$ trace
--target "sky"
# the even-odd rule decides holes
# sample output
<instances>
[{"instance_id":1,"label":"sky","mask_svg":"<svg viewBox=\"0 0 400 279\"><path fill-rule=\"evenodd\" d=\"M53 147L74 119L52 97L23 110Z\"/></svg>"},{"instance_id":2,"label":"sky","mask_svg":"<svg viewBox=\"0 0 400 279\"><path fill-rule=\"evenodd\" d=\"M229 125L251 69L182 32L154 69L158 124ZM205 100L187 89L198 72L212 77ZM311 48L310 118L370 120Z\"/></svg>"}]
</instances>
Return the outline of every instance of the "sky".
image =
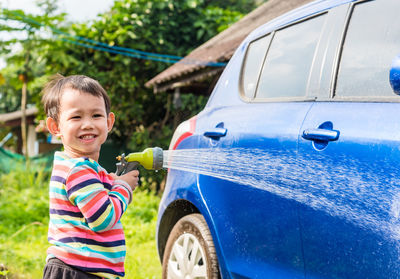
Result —
<instances>
[{"instance_id":1,"label":"sky","mask_svg":"<svg viewBox=\"0 0 400 279\"><path fill-rule=\"evenodd\" d=\"M60 10L68 14L68 19L72 21L83 21L95 18L97 14L107 11L113 4L114 0L58 0ZM36 0L0 0L0 6L10 9L21 9L26 12L33 13L39 13L35 4Z\"/></svg>"},{"instance_id":2,"label":"sky","mask_svg":"<svg viewBox=\"0 0 400 279\"><path fill-rule=\"evenodd\" d=\"M104 12L108 10L112 7L114 0L58 0L60 11L67 13L67 20L75 22L81 22L92 19L96 18L97 15ZM11 9L21 9L28 13L34 14L39 13L35 0L0 0L0 7ZM0 32L0 37L7 38L15 34L1 34L4 32ZM5 66L5 62L0 58L0 69Z\"/></svg>"}]
</instances>

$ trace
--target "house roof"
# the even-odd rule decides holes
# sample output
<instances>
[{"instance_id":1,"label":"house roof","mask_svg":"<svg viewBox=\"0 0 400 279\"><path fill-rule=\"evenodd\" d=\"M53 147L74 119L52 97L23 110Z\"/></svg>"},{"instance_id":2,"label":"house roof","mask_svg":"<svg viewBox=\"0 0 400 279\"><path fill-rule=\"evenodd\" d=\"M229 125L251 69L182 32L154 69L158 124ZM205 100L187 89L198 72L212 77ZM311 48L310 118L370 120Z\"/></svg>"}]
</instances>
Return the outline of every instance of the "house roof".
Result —
<instances>
[{"instance_id":1,"label":"house roof","mask_svg":"<svg viewBox=\"0 0 400 279\"><path fill-rule=\"evenodd\" d=\"M191 61L224 62L228 61L232 56L235 50L248 34L256 28L269 21L287 12L313 0L290 0L286 1L278 0L269 0L235 23L191 52L180 62L171 66L153 78L144 85L147 87L153 87L154 93L162 92L179 87L183 87L219 74L223 71L223 67L212 67L204 65L200 63L190 63Z\"/></svg>"},{"instance_id":2,"label":"house roof","mask_svg":"<svg viewBox=\"0 0 400 279\"><path fill-rule=\"evenodd\" d=\"M16 126L20 125L22 116L22 111L21 110L8 113L0 114L0 126ZM38 113L38 109L36 107L26 108L26 117L34 119L32 118Z\"/></svg>"}]
</instances>

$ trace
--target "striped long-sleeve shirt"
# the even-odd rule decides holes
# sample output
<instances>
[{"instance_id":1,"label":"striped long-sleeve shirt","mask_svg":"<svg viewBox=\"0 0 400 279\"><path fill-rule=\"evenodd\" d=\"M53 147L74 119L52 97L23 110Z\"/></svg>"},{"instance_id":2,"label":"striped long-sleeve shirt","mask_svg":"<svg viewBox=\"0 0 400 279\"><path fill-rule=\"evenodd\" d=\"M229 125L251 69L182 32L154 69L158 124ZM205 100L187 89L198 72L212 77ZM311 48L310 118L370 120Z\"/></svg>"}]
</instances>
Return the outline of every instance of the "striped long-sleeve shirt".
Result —
<instances>
[{"instance_id":1,"label":"striped long-sleeve shirt","mask_svg":"<svg viewBox=\"0 0 400 279\"><path fill-rule=\"evenodd\" d=\"M132 191L128 184L121 180L115 180L96 162L87 158L69 158L64 152L55 152L54 162L50 185L50 217L48 239L52 246L47 250L48 259L55 257L72 266L82 271L106 278L116 278L124 276L124 262L126 251L124 233L120 219L131 200Z\"/></svg>"}]
</instances>

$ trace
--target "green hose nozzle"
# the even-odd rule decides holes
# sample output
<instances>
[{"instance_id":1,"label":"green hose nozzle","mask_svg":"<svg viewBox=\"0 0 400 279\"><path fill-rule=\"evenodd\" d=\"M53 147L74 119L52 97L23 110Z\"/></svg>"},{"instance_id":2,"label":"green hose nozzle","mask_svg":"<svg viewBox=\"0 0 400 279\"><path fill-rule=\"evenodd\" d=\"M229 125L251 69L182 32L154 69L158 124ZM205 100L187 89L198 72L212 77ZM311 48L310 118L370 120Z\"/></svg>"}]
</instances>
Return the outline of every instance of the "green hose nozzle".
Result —
<instances>
[{"instance_id":1,"label":"green hose nozzle","mask_svg":"<svg viewBox=\"0 0 400 279\"><path fill-rule=\"evenodd\" d=\"M117 160L121 162L116 164L117 168L116 173L118 176L126 173L132 170L137 169L138 165L142 165L145 169L150 170L158 170L162 168L163 164L163 150L157 146L153 148L146 148L143 152L139 152L131 153L126 156L123 154L117 157Z\"/></svg>"}]
</instances>

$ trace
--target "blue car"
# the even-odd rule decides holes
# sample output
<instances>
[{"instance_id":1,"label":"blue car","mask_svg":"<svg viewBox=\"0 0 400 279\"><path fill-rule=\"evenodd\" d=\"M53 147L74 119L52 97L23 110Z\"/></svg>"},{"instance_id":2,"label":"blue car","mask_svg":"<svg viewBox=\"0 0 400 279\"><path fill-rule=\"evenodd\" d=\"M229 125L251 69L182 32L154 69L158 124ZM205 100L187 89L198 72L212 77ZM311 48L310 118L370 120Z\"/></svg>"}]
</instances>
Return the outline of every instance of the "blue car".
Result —
<instances>
[{"instance_id":1,"label":"blue car","mask_svg":"<svg viewBox=\"0 0 400 279\"><path fill-rule=\"evenodd\" d=\"M159 209L157 232L158 249L163 268L163 278L400 278L400 0L353 1L349 0L321 0L313 2L279 17L255 30L241 43L222 74L204 110L177 128L165 161L169 169L166 187Z\"/></svg>"}]
</instances>

